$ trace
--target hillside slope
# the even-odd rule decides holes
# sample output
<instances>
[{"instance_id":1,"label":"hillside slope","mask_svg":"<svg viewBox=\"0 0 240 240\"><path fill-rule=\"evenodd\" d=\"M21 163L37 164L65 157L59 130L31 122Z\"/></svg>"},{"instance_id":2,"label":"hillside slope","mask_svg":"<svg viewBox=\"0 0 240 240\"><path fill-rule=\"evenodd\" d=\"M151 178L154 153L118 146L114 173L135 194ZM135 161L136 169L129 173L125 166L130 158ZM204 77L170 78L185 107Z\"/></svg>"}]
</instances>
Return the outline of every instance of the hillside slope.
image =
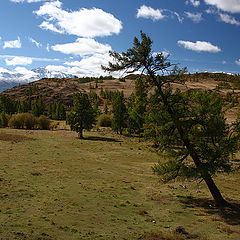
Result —
<instances>
[{"instance_id":1,"label":"hillside slope","mask_svg":"<svg viewBox=\"0 0 240 240\"><path fill-rule=\"evenodd\" d=\"M28 98L30 91L32 100L37 99L35 98L43 97L47 103L54 101L61 102L67 105L71 105L73 100L73 94L77 92L84 92L89 93L90 91L94 91L99 95L102 87L103 90L116 91L123 91L125 97L129 97L133 91L135 86L134 82L138 75L130 75L125 77L125 81L121 81L118 79L101 80L96 84L93 78L91 82L83 82L87 79L73 78L44 78L40 80L30 83L14 87L3 92L0 95L7 95L16 100L24 100ZM216 90L223 94L225 94L233 89L237 93L239 93L240 83L240 75L231 75L220 73L196 73L194 74L187 74L182 76L186 82L185 85L174 84L173 87L175 88L177 87L183 90L198 88L208 90Z\"/></svg>"}]
</instances>

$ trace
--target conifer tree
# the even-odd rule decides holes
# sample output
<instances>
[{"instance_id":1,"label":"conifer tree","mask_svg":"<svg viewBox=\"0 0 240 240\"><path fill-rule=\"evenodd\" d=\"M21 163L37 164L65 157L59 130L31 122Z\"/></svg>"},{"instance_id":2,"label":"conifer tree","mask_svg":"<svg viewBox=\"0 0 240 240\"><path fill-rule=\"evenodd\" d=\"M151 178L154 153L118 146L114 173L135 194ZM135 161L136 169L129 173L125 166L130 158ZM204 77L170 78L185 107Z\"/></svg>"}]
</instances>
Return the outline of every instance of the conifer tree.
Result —
<instances>
[{"instance_id":1,"label":"conifer tree","mask_svg":"<svg viewBox=\"0 0 240 240\"><path fill-rule=\"evenodd\" d=\"M147 103L147 92L145 84L143 80L143 79L140 78L136 80L135 85L135 89L129 100L128 115L129 113L128 122L128 130L130 134L135 133L140 135L143 131L143 125L145 121L145 115Z\"/></svg>"},{"instance_id":2,"label":"conifer tree","mask_svg":"<svg viewBox=\"0 0 240 240\"><path fill-rule=\"evenodd\" d=\"M80 139L83 139L83 131L84 129L89 130L92 128L95 123L96 119L96 114L89 100L87 95L83 93L76 93L74 96L74 106L73 111L70 112L67 116L67 122L70 126L72 130L77 132L79 136Z\"/></svg>"},{"instance_id":3,"label":"conifer tree","mask_svg":"<svg viewBox=\"0 0 240 240\"><path fill-rule=\"evenodd\" d=\"M160 148L168 150L172 150L174 157L164 164L157 165L153 170L161 175L170 176L166 180L172 179L182 174L186 177L200 177L204 180L214 199L217 207L224 207L228 205L216 185L212 177L215 174L219 171L223 171L227 172L231 171L230 153L234 154L237 149L238 136L233 130L232 126L226 123L224 116L223 105L218 97L214 94L200 91L187 96L179 90L174 92L169 85L175 82L182 84L184 83L180 76L185 73L186 69L180 69L175 65L170 63L167 58L162 53L152 54L152 40L145 34L141 31L141 40L135 37L133 43L133 47L122 53L110 52L110 56L114 58L115 62L110 62L107 67L102 66L103 70L110 71L128 70L128 73L137 71L141 71L147 74L149 86L156 88L156 93L155 100L158 104L149 107L156 107L155 114L150 115L151 121L160 132L156 131L152 135L153 138L158 138ZM175 147L180 147L179 151Z\"/></svg>"},{"instance_id":4,"label":"conifer tree","mask_svg":"<svg viewBox=\"0 0 240 240\"><path fill-rule=\"evenodd\" d=\"M112 102L112 111L113 115L112 124L112 128L113 130L122 134L123 130L126 126L127 116L127 109L125 103L123 92L117 92L114 96Z\"/></svg>"}]
</instances>

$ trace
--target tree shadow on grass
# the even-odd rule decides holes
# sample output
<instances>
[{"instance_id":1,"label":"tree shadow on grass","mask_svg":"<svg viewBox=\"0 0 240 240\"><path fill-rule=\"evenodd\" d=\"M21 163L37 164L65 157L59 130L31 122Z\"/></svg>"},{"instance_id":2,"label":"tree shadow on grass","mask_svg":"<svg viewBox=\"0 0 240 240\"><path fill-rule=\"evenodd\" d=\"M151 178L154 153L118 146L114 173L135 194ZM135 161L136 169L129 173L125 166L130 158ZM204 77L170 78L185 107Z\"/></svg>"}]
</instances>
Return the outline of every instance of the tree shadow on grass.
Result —
<instances>
[{"instance_id":1,"label":"tree shadow on grass","mask_svg":"<svg viewBox=\"0 0 240 240\"><path fill-rule=\"evenodd\" d=\"M228 203L229 201L229 206L226 207L222 209L217 208L215 204L214 200L210 200L205 198L196 198L192 197L178 196L178 199L179 197L181 203L182 203L187 207L195 208L200 208L204 210L206 214L212 214L220 216L223 221L230 225L239 225L240 223L240 201L233 200L227 199Z\"/></svg>"},{"instance_id":2,"label":"tree shadow on grass","mask_svg":"<svg viewBox=\"0 0 240 240\"><path fill-rule=\"evenodd\" d=\"M95 136L87 136L89 137L84 137L83 140L99 141L112 142L123 142L114 138L101 137Z\"/></svg>"}]
</instances>

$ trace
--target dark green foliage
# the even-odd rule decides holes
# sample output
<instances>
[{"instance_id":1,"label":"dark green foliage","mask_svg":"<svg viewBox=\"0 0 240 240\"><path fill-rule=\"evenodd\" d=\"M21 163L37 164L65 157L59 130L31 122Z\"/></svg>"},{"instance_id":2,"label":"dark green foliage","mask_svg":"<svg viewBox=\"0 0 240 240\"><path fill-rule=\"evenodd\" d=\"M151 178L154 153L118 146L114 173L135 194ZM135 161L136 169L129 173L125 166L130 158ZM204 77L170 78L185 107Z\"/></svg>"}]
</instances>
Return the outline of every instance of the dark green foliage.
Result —
<instances>
[{"instance_id":1,"label":"dark green foliage","mask_svg":"<svg viewBox=\"0 0 240 240\"><path fill-rule=\"evenodd\" d=\"M1 113L0 114L0 127L7 127L8 125L9 116L5 113L3 112Z\"/></svg>"},{"instance_id":2,"label":"dark green foliage","mask_svg":"<svg viewBox=\"0 0 240 240\"><path fill-rule=\"evenodd\" d=\"M99 83L103 81L104 80L110 80L115 79L111 76L100 76L99 78L95 77L89 77L77 78L77 81L80 83L85 83L92 82Z\"/></svg>"},{"instance_id":3,"label":"dark green foliage","mask_svg":"<svg viewBox=\"0 0 240 240\"><path fill-rule=\"evenodd\" d=\"M23 100L25 101L20 102L18 105L18 113L25 113L30 111L31 109L31 102L29 101Z\"/></svg>"},{"instance_id":4,"label":"dark green foliage","mask_svg":"<svg viewBox=\"0 0 240 240\"><path fill-rule=\"evenodd\" d=\"M44 115L45 111L45 105L44 101L42 97L40 97L40 98L36 100L35 104L32 105L32 112L34 116L38 117L42 115Z\"/></svg>"},{"instance_id":5,"label":"dark green foliage","mask_svg":"<svg viewBox=\"0 0 240 240\"><path fill-rule=\"evenodd\" d=\"M230 138L231 133L233 129L225 122L223 107L223 99L214 92L210 93L202 90L194 90L184 93L177 91L171 94L171 105L179 124L185 133L192 145L201 162L201 167L197 167L189 162L190 151L184 144L183 140L180 135L168 112L163 103L156 93L152 96L147 115L147 122L145 131L145 135L154 141L162 151L169 153L172 158L168 163L160 163L154 167L154 171L162 177L164 181L172 180L178 176L189 178L190 177L202 177L202 172L213 175L219 171L230 172L231 168L230 156L237 151L237 144L238 136L234 135Z\"/></svg>"},{"instance_id":6,"label":"dark green foliage","mask_svg":"<svg viewBox=\"0 0 240 240\"><path fill-rule=\"evenodd\" d=\"M54 120L65 120L66 118L66 112L64 104L60 103L62 102L56 103L58 102L53 102L48 105L48 114L47 112L48 117Z\"/></svg>"},{"instance_id":7,"label":"dark green foliage","mask_svg":"<svg viewBox=\"0 0 240 240\"><path fill-rule=\"evenodd\" d=\"M113 130L122 134L123 130L126 126L127 116L127 110L124 99L123 92L118 92L114 97L112 101L112 111L113 115L112 124L112 128Z\"/></svg>"},{"instance_id":8,"label":"dark green foliage","mask_svg":"<svg viewBox=\"0 0 240 240\"><path fill-rule=\"evenodd\" d=\"M67 116L67 123L71 126L71 130L75 131L79 134L79 138L83 138L83 130L85 129L90 130L93 126L95 123L95 118L96 114L89 100L87 95L83 93L76 93L74 96L74 109Z\"/></svg>"},{"instance_id":9,"label":"dark green foliage","mask_svg":"<svg viewBox=\"0 0 240 240\"><path fill-rule=\"evenodd\" d=\"M17 112L17 107L18 103L7 96L5 95L1 95L0 98L0 112L4 112L8 114L12 114Z\"/></svg>"},{"instance_id":10,"label":"dark green foliage","mask_svg":"<svg viewBox=\"0 0 240 240\"><path fill-rule=\"evenodd\" d=\"M129 100L128 113L129 114L128 121L127 126L128 124L128 131L131 135L132 133L141 134L143 131L143 125L145 122L145 115L148 98L147 100L147 94L146 85L145 85L143 80L141 79L137 79L135 83L135 90L133 94L131 96Z\"/></svg>"}]
</instances>

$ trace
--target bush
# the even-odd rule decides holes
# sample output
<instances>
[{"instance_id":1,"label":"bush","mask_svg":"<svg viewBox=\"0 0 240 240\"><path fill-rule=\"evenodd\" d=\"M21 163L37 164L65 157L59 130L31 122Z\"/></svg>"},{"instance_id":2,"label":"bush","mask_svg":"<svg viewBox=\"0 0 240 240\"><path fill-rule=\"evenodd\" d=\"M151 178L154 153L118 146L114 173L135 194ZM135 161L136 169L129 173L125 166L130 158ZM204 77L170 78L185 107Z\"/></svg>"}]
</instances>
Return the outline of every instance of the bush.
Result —
<instances>
[{"instance_id":1,"label":"bush","mask_svg":"<svg viewBox=\"0 0 240 240\"><path fill-rule=\"evenodd\" d=\"M9 126L13 128L22 129L25 127L27 129L33 129L36 124L36 118L30 113L21 113L17 114L14 114L9 121Z\"/></svg>"},{"instance_id":2,"label":"bush","mask_svg":"<svg viewBox=\"0 0 240 240\"><path fill-rule=\"evenodd\" d=\"M51 121L50 124L49 128L52 130L56 129L59 125L60 122L58 121Z\"/></svg>"},{"instance_id":3,"label":"bush","mask_svg":"<svg viewBox=\"0 0 240 240\"><path fill-rule=\"evenodd\" d=\"M38 119L38 127L43 130L49 130L50 128L50 126L51 122L49 118L45 116L40 116Z\"/></svg>"},{"instance_id":4,"label":"bush","mask_svg":"<svg viewBox=\"0 0 240 240\"><path fill-rule=\"evenodd\" d=\"M37 122L37 121L36 117L32 116L34 115L30 113L23 113L24 125L26 129L33 129Z\"/></svg>"},{"instance_id":5,"label":"bush","mask_svg":"<svg viewBox=\"0 0 240 240\"><path fill-rule=\"evenodd\" d=\"M98 120L97 125L103 127L111 127L112 121L112 117L110 115L106 114L103 114L99 116Z\"/></svg>"},{"instance_id":6,"label":"bush","mask_svg":"<svg viewBox=\"0 0 240 240\"><path fill-rule=\"evenodd\" d=\"M14 114L9 121L9 126L13 128L18 128L16 129L24 128L24 121L22 115L23 114Z\"/></svg>"}]
</instances>

